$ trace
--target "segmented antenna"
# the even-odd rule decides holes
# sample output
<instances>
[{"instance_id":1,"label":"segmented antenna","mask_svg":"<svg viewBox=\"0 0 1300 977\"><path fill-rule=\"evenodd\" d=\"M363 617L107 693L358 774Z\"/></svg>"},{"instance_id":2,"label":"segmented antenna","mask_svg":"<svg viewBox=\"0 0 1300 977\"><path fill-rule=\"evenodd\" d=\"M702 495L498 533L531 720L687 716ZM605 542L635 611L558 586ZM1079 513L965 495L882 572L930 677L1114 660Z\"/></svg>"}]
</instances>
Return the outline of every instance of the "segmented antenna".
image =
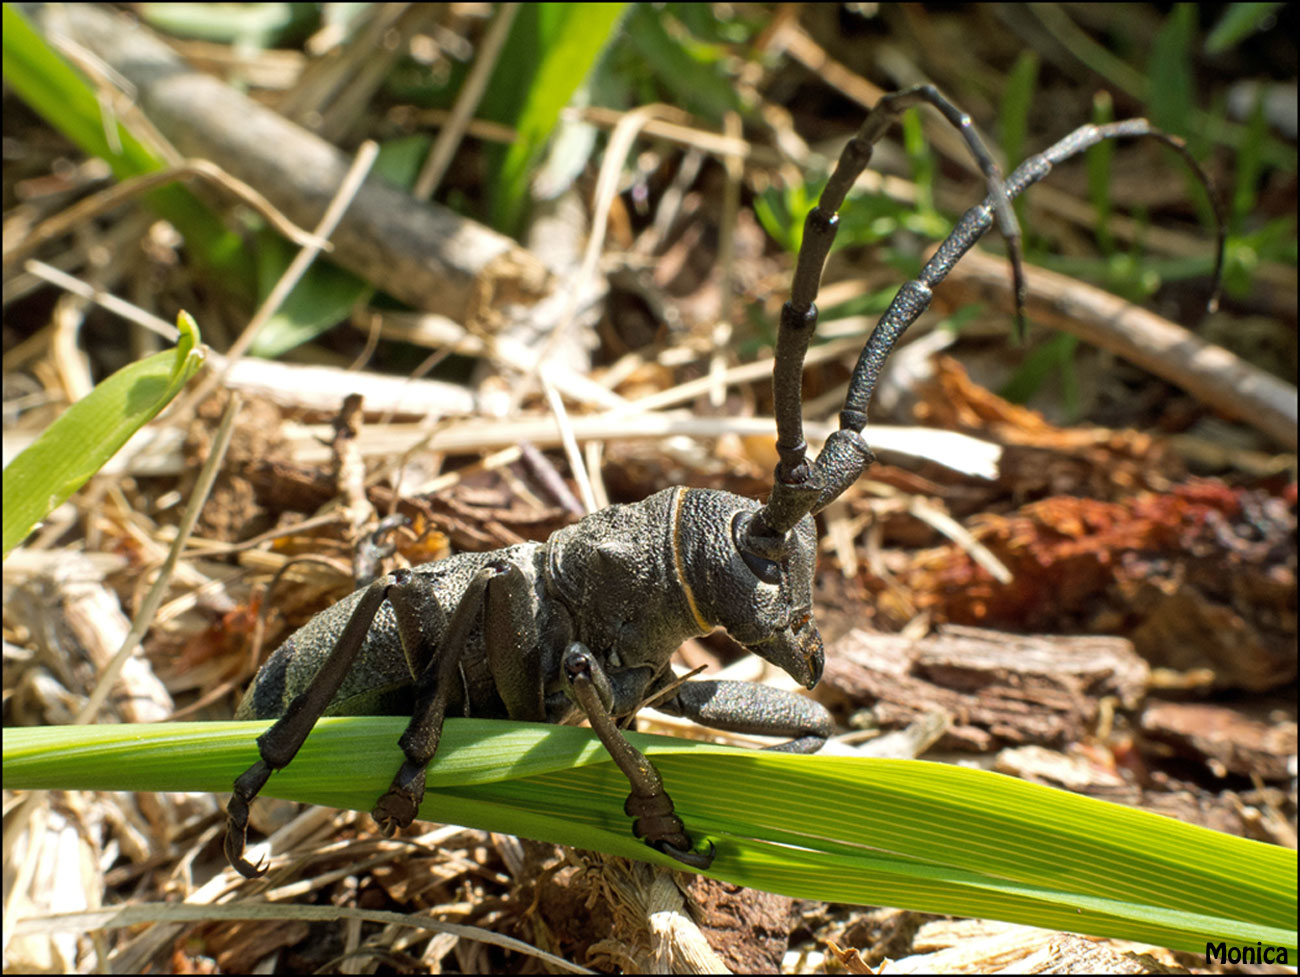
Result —
<instances>
[{"instance_id":1,"label":"segmented antenna","mask_svg":"<svg viewBox=\"0 0 1300 977\"><path fill-rule=\"evenodd\" d=\"M930 85L885 96L871 112L858 135L847 145L818 203L809 214L793 280L791 300L782 308L773 379L779 457L769 502L751 518L738 520L733 531L742 553L776 560L784 550L786 534L807 512L817 513L855 482L874 458L861 433L867 421L867 411L884 363L904 331L928 308L933 290L996 220L1007 241L1015 289L1017 325L1023 324L1024 286L1016 225L1009 201L1049 174L1054 166L1110 138L1151 137L1168 144L1182 156L1205 188L1214 210L1217 236L1216 261L1208 310L1217 308L1227 229L1213 184L1180 139L1153 127L1145 118L1081 127L1048 149L1024 161L1004 183L968 118ZM802 431L801 385L803 360L817 320L815 300L824 263L835 234L838 208L870 158L872 145L902 109L918 102L934 105L962 131L989 181L989 195L961 218L916 279L902 286L865 345L851 378L838 430L831 435L814 465L808 465Z\"/></svg>"},{"instance_id":2,"label":"segmented antenna","mask_svg":"<svg viewBox=\"0 0 1300 977\"><path fill-rule=\"evenodd\" d=\"M822 490L806 460L807 445L803 437L801 389L803 361L819 315L815 303L823 268L838 226L837 213L853 184L871 160L874 146L903 111L915 105L930 104L959 130L985 177L999 227L1007 241L1015 286L1018 321L1022 321L1024 288L1018 225L998 167L970 118L931 85L925 84L884 95L871 109L858 133L847 143L815 207L808 213L791 289L791 299L782 307L774 366L773 387L779 461L775 471L773 489L765 506L755 515L738 523L735 531L743 551L773 560L784 550L785 535L817 502Z\"/></svg>"}]
</instances>

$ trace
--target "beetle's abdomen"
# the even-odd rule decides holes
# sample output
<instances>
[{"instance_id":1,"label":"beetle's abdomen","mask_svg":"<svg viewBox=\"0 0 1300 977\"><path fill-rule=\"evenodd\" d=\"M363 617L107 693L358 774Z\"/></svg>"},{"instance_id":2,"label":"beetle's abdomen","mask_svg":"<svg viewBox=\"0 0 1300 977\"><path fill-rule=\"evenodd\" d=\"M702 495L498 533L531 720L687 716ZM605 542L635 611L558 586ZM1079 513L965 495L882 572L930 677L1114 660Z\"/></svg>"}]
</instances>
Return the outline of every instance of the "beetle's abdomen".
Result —
<instances>
[{"instance_id":1,"label":"beetle's abdomen","mask_svg":"<svg viewBox=\"0 0 1300 977\"><path fill-rule=\"evenodd\" d=\"M270 719L282 715L294 697L303 692L320 671L364 592L356 591L327 608L288 637L268 659L254 679L236 711L236 719ZM399 638L396 616L387 600L378 609L360 650L324 715L409 715L413 706L412 687L414 680ZM431 661L444 652L441 633L475 574L490 562L505 560L521 568L531 582L532 611L544 626L550 611L542 600L542 565L545 549L541 543L527 543L492 552L460 554L413 570L428 586L439 607L419 606L423 647L417 650L422 661ZM481 618L472 629L463 653L471 658L484 656ZM547 633L548 628L539 625L538 634Z\"/></svg>"}]
</instances>

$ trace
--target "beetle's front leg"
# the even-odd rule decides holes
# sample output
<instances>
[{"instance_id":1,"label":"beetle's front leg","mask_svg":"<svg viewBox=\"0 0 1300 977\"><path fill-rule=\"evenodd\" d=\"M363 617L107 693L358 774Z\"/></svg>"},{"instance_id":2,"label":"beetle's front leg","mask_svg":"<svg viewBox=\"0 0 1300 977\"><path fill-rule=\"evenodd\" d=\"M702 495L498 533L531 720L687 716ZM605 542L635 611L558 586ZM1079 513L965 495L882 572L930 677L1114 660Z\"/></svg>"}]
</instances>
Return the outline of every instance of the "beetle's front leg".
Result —
<instances>
[{"instance_id":1,"label":"beetle's front leg","mask_svg":"<svg viewBox=\"0 0 1300 977\"><path fill-rule=\"evenodd\" d=\"M634 818L633 833L658 850L696 869L707 869L713 860L715 852L711 842L707 853L696 852L657 770L648 758L633 746L616 726L611 715L615 694L608 675L595 655L580 642L572 642L566 651L562 661L562 673L573 698L585 713L593 730L633 788L624 806L626 814Z\"/></svg>"},{"instance_id":2,"label":"beetle's front leg","mask_svg":"<svg viewBox=\"0 0 1300 977\"><path fill-rule=\"evenodd\" d=\"M778 752L815 753L833 732L833 724L829 714L821 704L806 696L754 683L723 680L699 680L684 682L670 699L655 704L655 708L667 713L688 718L712 728L748 734L790 737L789 741L768 748Z\"/></svg>"}]
</instances>

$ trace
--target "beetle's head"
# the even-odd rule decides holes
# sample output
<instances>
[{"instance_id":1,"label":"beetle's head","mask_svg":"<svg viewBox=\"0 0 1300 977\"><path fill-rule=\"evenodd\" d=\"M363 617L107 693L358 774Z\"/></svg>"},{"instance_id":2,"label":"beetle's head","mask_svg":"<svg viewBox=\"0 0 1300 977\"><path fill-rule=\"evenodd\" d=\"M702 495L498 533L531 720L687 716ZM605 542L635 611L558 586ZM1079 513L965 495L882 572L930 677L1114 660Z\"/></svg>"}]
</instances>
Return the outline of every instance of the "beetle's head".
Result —
<instances>
[{"instance_id":1,"label":"beetle's head","mask_svg":"<svg viewBox=\"0 0 1300 977\"><path fill-rule=\"evenodd\" d=\"M723 492L690 490L683 493L675 532L680 573L700 619L710 625L719 625L748 650L785 670L800 684L811 689L820 679L824 662L822 639L813 618L812 591L816 552L816 532L812 516L805 516L789 531L782 552L771 559L742 551L740 544L745 526L759 507L759 503Z\"/></svg>"}]
</instances>

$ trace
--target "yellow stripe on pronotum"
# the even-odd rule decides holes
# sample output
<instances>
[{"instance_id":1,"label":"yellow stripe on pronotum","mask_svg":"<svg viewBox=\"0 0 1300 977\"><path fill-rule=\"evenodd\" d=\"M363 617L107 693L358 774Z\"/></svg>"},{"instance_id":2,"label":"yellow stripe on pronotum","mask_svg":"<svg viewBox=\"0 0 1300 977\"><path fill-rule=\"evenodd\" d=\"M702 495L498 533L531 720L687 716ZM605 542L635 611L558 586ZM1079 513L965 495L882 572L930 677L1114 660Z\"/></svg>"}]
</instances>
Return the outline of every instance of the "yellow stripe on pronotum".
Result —
<instances>
[{"instance_id":1,"label":"yellow stripe on pronotum","mask_svg":"<svg viewBox=\"0 0 1300 977\"><path fill-rule=\"evenodd\" d=\"M674 496L671 513L673 554L676 573L691 612L702 633L707 633L713 629L703 618L698 608L689 583L685 575L680 536L680 528L681 504L688 489L680 486Z\"/></svg>"}]
</instances>

